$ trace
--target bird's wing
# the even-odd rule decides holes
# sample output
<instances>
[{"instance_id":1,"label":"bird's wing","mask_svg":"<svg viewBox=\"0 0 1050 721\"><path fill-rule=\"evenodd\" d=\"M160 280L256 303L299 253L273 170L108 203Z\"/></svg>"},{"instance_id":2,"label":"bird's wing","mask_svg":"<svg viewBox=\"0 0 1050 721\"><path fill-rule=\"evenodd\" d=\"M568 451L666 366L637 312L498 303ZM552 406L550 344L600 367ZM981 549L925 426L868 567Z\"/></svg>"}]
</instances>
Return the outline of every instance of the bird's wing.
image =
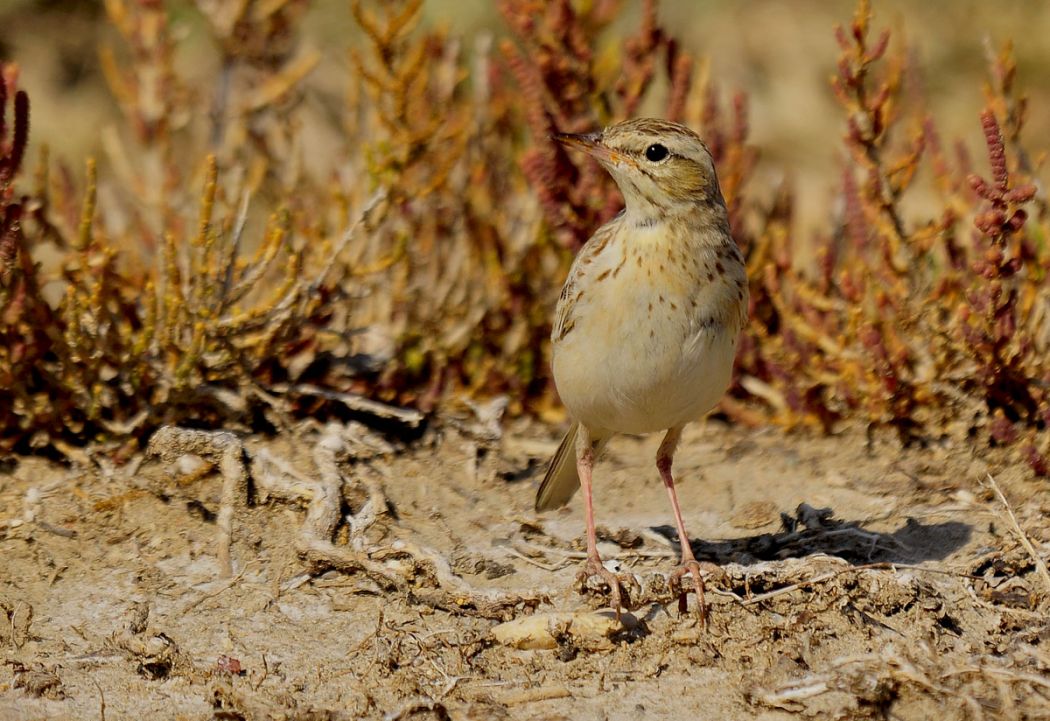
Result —
<instances>
[{"instance_id":1,"label":"bird's wing","mask_svg":"<svg viewBox=\"0 0 1050 721\"><path fill-rule=\"evenodd\" d=\"M554 342L561 341L574 327L574 309L580 297L581 280L596 267L596 261L617 233L623 214L622 213L598 229L578 253L571 267L560 295L555 314L551 337Z\"/></svg>"}]
</instances>

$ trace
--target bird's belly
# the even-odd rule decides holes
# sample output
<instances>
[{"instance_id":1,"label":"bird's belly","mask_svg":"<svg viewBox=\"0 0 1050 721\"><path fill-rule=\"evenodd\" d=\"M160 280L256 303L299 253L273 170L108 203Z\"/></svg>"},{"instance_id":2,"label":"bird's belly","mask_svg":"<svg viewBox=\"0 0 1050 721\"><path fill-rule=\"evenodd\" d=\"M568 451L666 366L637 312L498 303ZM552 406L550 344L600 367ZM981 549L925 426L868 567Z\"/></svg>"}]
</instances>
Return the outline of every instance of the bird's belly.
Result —
<instances>
[{"instance_id":1,"label":"bird's belly","mask_svg":"<svg viewBox=\"0 0 1050 721\"><path fill-rule=\"evenodd\" d=\"M658 310L656 320L648 313L613 316L603 313L591 315L592 323L581 322L555 350L553 366L555 381L561 398L573 417L595 432L644 433L659 431L697 419L716 405L729 384L736 347L736 332L723 324L703 323L679 311L661 319Z\"/></svg>"}]
</instances>

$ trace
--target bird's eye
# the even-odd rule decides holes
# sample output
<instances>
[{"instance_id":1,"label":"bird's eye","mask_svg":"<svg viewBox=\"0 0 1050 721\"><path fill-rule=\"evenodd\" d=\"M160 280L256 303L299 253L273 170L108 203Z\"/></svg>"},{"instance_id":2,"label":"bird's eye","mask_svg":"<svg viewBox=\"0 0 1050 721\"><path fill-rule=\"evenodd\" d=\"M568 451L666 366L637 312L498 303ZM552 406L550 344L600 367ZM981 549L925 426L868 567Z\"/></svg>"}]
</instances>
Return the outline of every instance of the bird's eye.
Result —
<instances>
[{"instance_id":1,"label":"bird's eye","mask_svg":"<svg viewBox=\"0 0 1050 721\"><path fill-rule=\"evenodd\" d=\"M645 150L645 155L648 160L652 162L658 162L665 159L669 155L669 151L664 145L658 144L652 144Z\"/></svg>"}]
</instances>

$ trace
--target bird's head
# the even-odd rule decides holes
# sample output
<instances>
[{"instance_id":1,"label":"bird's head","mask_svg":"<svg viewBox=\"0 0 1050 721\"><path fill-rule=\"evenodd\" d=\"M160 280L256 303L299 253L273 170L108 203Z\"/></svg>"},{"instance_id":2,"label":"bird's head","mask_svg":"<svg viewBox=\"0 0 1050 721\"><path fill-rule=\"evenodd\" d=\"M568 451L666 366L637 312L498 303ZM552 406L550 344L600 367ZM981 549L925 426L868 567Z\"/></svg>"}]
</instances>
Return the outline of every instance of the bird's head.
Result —
<instances>
[{"instance_id":1,"label":"bird's head","mask_svg":"<svg viewBox=\"0 0 1050 721\"><path fill-rule=\"evenodd\" d=\"M683 125L661 119L641 118L618 123L598 132L582 134L556 133L554 139L568 146L579 148L597 159L612 175L624 196L628 213L645 215L673 213L686 206L707 205L723 211L725 207L710 151L697 134Z\"/></svg>"}]
</instances>

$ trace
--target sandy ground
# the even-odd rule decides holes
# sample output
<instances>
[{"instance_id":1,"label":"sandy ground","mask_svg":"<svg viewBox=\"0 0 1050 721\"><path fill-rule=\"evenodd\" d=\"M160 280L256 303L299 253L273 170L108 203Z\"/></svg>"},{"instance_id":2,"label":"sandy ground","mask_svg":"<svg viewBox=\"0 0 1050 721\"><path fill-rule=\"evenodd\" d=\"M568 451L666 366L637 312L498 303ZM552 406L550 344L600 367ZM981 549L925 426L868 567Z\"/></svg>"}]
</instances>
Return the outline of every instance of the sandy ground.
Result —
<instances>
[{"instance_id":1,"label":"sandy ground","mask_svg":"<svg viewBox=\"0 0 1050 721\"><path fill-rule=\"evenodd\" d=\"M223 482L190 460L76 468L27 457L0 468L0 719L732 719L753 718L1050 719L1050 584L1020 541L1020 528L1045 558L1050 538L1047 486L1019 466L957 446L907 450L856 434L816 439L728 428L715 421L688 430L678 459L679 489L697 554L724 567L709 579L710 627L706 632L659 587L677 555L669 507L652 462L659 438L618 438L598 468L596 504L604 554L644 581L639 606L607 635L589 635L565 620L549 622L553 649L514 649L492 635L500 622L568 611L580 618L603 603L600 594L578 592L573 583L583 549L582 505L578 497L565 510L537 517L531 505L544 462L558 442L551 428L511 424L498 441L466 423L439 422L408 444L358 443L335 453L338 527L307 553L302 529L319 522L324 472L317 428L244 441L247 457L286 460L284 498L253 476L247 505L239 498L232 519L231 576L222 575ZM986 480L991 473L1016 513L1016 528Z\"/></svg>"}]
</instances>

